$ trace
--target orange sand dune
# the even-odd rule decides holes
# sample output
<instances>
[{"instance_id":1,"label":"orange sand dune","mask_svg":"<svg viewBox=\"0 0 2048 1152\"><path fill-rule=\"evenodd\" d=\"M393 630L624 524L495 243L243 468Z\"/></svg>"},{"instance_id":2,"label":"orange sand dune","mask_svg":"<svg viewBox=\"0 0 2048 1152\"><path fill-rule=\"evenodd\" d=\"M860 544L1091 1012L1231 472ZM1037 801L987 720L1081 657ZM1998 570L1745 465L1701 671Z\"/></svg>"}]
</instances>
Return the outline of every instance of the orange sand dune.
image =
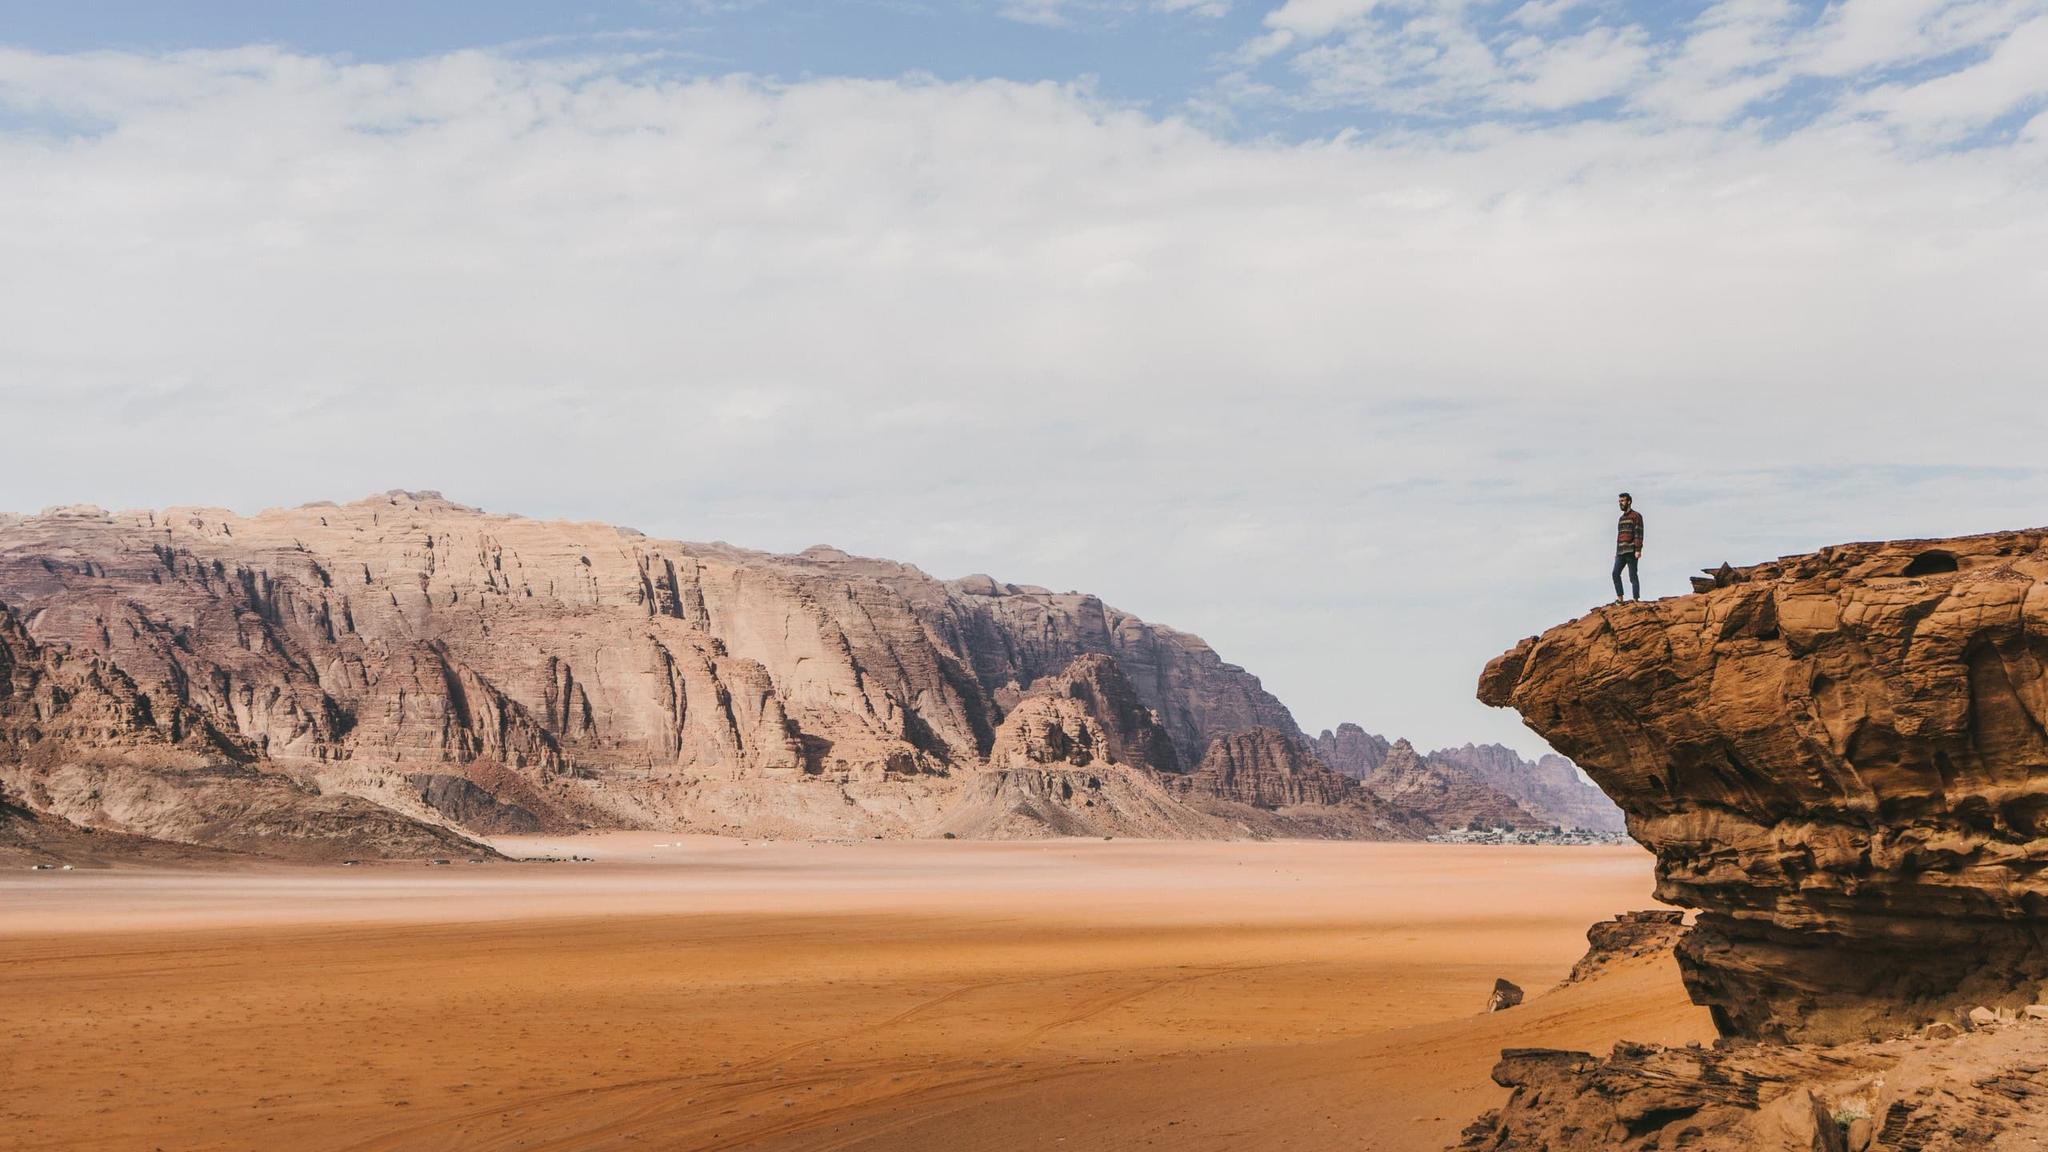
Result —
<instances>
[{"instance_id":1,"label":"orange sand dune","mask_svg":"<svg viewBox=\"0 0 2048 1152\"><path fill-rule=\"evenodd\" d=\"M597 862L223 872L6 873L0 880L1 1147L27 1149L1137 1149L1436 1149L1504 1093L1485 1079L1500 1046L1531 1043L1603 1048L1619 1037L1681 1042L1711 1035L1667 961L1636 966L1491 1017L1476 1014L1497 975L1539 992L1565 974L1592 919L1648 904L1649 856L1636 850L1301 843L768 843L615 836L558 842L508 842L508 850L577 852Z\"/></svg>"}]
</instances>

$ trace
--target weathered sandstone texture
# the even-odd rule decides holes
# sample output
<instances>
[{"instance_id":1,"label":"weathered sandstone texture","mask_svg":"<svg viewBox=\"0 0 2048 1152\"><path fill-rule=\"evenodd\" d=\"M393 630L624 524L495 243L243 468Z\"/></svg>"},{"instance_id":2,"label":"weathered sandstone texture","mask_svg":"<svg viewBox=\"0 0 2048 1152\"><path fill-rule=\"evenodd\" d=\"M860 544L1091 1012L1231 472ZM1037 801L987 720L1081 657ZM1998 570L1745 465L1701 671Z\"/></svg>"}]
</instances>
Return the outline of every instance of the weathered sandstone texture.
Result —
<instances>
[{"instance_id":1,"label":"weathered sandstone texture","mask_svg":"<svg viewBox=\"0 0 2048 1152\"><path fill-rule=\"evenodd\" d=\"M1956 1023L1931 1024L1918 1037L1826 1045L1724 1039L1711 1048L1618 1043L1604 1059L1583 1051L1518 1048L1505 1050L1492 1078L1513 1091L1504 1105L1466 1127L1458 1152L1564 1152L1581 1149L1640 1150L1682 1148L1708 1152L2029 1152L2048 1144L2048 1007L2034 1010L2040 1018L1975 1008L1952 1013ZM1620 965L1667 964L1682 927L1680 912L1657 910L1623 913L1588 930L1589 947L1565 985L1598 980Z\"/></svg>"},{"instance_id":2,"label":"weathered sandstone texture","mask_svg":"<svg viewBox=\"0 0 2048 1152\"><path fill-rule=\"evenodd\" d=\"M1604 1060L1585 1052L1548 1049L1506 1049L1492 1074L1496 1084L1514 1089L1506 1105L1469 1125L1454 1152L1563 1152L1582 1149L1643 1150L1680 1148L1712 1152L2030 1152L2048 1145L2048 1024L2013 1023L1941 1040L1862 1042L1831 1046L1744 1043L1720 1048L1679 1048L1621 1043Z\"/></svg>"},{"instance_id":3,"label":"weathered sandstone texture","mask_svg":"<svg viewBox=\"0 0 2048 1152\"><path fill-rule=\"evenodd\" d=\"M186 843L261 845L277 837L335 840L339 851L467 852L458 833L644 826L768 835L1014 834L948 816L954 806L1054 787L1042 774L1116 767L1134 805L1182 806L1163 782L1201 764L1215 740L1261 728L1297 733L1286 707L1197 638L1120 613L1091 596L973 578L941 582L909 566L818 548L793 557L651 539L629 529L486 514L427 493L395 492L346 505L313 505L246 516L208 508L113 513L82 506L0 521L0 685L0 788L10 803L84 825ZM1181 810L1140 824L1158 834L1245 835L1241 827ZM1327 825L1359 836L1387 833L1347 801ZM1305 783L1289 803L1315 804Z\"/></svg>"},{"instance_id":4,"label":"weathered sandstone texture","mask_svg":"<svg viewBox=\"0 0 2048 1152\"><path fill-rule=\"evenodd\" d=\"M1187 792L1258 807L1273 808L1306 804L1336 804L1357 793L1357 784L1330 769L1315 757L1304 738L1271 728L1260 728L1226 737L1213 744L1194 772L1178 783Z\"/></svg>"},{"instance_id":5,"label":"weathered sandstone texture","mask_svg":"<svg viewBox=\"0 0 2048 1152\"><path fill-rule=\"evenodd\" d=\"M1574 966L1563 984L1577 983L1593 978L1618 961L1672 952L1684 931L1683 913L1675 910L1659 909L1623 912L1612 919L1595 923L1587 930L1588 950Z\"/></svg>"},{"instance_id":6,"label":"weathered sandstone texture","mask_svg":"<svg viewBox=\"0 0 2048 1152\"><path fill-rule=\"evenodd\" d=\"M2048 972L2048 596L2048 529L1939 540L1852 544L1719 574L1703 592L1657 602L1609 607L1521 643L1486 668L1480 699L1516 708L1528 724L1593 776L1627 813L1630 834L1657 853L1660 898L1701 910L1678 952L1689 989L1730 1036L1822 1041L1904 1033L1970 1002L2012 1009L2032 1002Z\"/></svg>"}]
</instances>

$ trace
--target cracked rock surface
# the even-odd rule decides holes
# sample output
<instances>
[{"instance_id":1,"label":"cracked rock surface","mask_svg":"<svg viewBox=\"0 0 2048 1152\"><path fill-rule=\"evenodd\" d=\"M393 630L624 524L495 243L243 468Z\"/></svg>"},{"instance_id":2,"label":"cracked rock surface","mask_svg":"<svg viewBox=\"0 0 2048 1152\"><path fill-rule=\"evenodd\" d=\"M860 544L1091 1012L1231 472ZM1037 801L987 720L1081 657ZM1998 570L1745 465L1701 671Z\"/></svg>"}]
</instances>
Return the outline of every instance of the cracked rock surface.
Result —
<instances>
[{"instance_id":1,"label":"cracked rock surface","mask_svg":"<svg viewBox=\"0 0 2048 1152\"><path fill-rule=\"evenodd\" d=\"M2034 1001L2048 970L2048 546L2048 529L1947 539L1852 544L1719 573L1694 595L1601 609L1525 641L1487 666L1478 689L1483 702L1516 708L1527 724L1591 775L1626 812L1630 833L1656 854L1659 898L1700 911L1678 952L1688 988L1728 1036L1826 1042L1904 1034L1969 1002L2014 1009Z\"/></svg>"}]
</instances>

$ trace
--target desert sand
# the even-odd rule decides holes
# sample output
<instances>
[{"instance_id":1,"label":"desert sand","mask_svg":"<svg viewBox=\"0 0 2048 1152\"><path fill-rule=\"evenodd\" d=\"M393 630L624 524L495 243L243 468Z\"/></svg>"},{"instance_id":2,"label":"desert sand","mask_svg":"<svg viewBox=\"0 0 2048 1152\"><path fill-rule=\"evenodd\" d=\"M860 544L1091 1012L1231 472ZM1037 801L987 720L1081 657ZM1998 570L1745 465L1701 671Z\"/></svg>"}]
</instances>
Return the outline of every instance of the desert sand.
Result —
<instances>
[{"instance_id":1,"label":"desert sand","mask_svg":"<svg viewBox=\"0 0 2048 1152\"><path fill-rule=\"evenodd\" d=\"M1582 952L1589 922L1649 902L1650 857L1642 850L1335 843L963 842L757 842L619 835L499 840L508 854L593 857L589 862L0 873L0 1081L0 1145L15 1149L1229 1149L1437 1149L1506 1093L1486 1079L1501 1046L1539 1044L1603 1049L1619 1037L1679 1044L1712 1036L1705 1012L1689 1005L1669 957L1631 963L1593 982L1546 994ZM1530 1003L1493 1016L1479 1014L1496 976L1527 987Z\"/></svg>"}]
</instances>

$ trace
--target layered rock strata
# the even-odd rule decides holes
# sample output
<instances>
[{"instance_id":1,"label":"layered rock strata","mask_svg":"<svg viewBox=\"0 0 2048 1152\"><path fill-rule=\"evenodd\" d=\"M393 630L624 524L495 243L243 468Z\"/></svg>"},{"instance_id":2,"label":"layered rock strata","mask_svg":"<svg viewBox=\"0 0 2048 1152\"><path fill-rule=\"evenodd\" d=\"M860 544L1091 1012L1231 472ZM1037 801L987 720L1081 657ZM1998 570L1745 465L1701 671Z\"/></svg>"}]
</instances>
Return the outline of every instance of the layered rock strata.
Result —
<instances>
[{"instance_id":1,"label":"layered rock strata","mask_svg":"<svg viewBox=\"0 0 2048 1152\"><path fill-rule=\"evenodd\" d=\"M327 795L300 778L267 770L258 754L179 700L154 698L117 665L95 654L75 654L35 641L16 612L0 604L0 809L0 848L55 850L63 846L85 857L125 847L127 855L160 858L145 842L156 840L296 857L494 855L457 834L351 795ZM81 838L91 828L127 835L92 844Z\"/></svg>"},{"instance_id":2,"label":"layered rock strata","mask_svg":"<svg viewBox=\"0 0 2048 1152\"><path fill-rule=\"evenodd\" d=\"M1580 1050L1506 1049L1492 1073L1495 1082L1513 1090L1505 1105L1469 1124L1453 1152L1552 1152L1593 1148L1629 1152L1681 1148L1704 1152L2030 1152L2048 1145L2048 1024L2015 1023L1942 1040L1863 1042L1836 1046L1745 1044L1716 1048L1618 1044L1605 1059Z\"/></svg>"},{"instance_id":3,"label":"layered rock strata","mask_svg":"<svg viewBox=\"0 0 2048 1152\"><path fill-rule=\"evenodd\" d=\"M1612 606L1523 642L1487 666L1478 693L1486 703L1509 706L1621 804L1632 835L1656 853L1659 898L1701 910L1678 950L1688 989L1730 1036L1826 1040L1902 1033L1971 1001L2012 1008L2031 1002L2048 972L2048 529L1939 540L1852 544L1722 573L1706 591L1653 603Z\"/></svg>"},{"instance_id":4,"label":"layered rock strata","mask_svg":"<svg viewBox=\"0 0 2048 1152\"><path fill-rule=\"evenodd\" d=\"M83 506L0 520L0 607L15 638L107 691L66 693L60 714L0 709L0 781L24 808L57 812L88 825L194 842L321 834L327 811L424 828L438 853L448 832L657 826L767 835L932 835L995 762L1076 767L1079 754L1168 777L1200 762L1217 740L1261 727L1294 734L1293 717L1246 671L1224 662L1198 638L1134 618L1091 597L976 577L941 582L910 566L818 548L793 557L652 539L628 529L485 514L426 493L395 492L347 505L313 505L246 516L205 508L113 513ZM1069 749L1031 745L1061 727L997 734L1029 697L1030 707L1109 720ZM1083 668L1059 693L1033 691L1084 656L1115 666L1116 684ZM268 798L225 824L241 793Z\"/></svg>"},{"instance_id":5,"label":"layered rock strata","mask_svg":"<svg viewBox=\"0 0 2048 1152\"><path fill-rule=\"evenodd\" d=\"M1672 952L1684 931L1683 912L1659 909L1624 912L1612 919L1595 923L1587 930L1588 950L1574 966L1564 982L1568 985L1589 980L1621 961Z\"/></svg>"},{"instance_id":6,"label":"layered rock strata","mask_svg":"<svg viewBox=\"0 0 2048 1152\"><path fill-rule=\"evenodd\" d=\"M1561 1152L1568 1149L1642 1150L1680 1148L1717 1152L2030 1152L2048 1139L2048 1006L2017 1013L1973 1009L1954 1013L1955 1023L1935 1023L1913 1038L1822 1045L1723 1040L1709 1049L1620 1042L1603 1058L1581 1050L1507 1048L1493 1072L1494 1082L1512 1090L1504 1106L1480 1117L1464 1130L1458 1152ZM1622 966L1667 965L1683 919L1675 910L1627 912L1588 930L1589 949L1564 985L1597 981Z\"/></svg>"}]
</instances>

